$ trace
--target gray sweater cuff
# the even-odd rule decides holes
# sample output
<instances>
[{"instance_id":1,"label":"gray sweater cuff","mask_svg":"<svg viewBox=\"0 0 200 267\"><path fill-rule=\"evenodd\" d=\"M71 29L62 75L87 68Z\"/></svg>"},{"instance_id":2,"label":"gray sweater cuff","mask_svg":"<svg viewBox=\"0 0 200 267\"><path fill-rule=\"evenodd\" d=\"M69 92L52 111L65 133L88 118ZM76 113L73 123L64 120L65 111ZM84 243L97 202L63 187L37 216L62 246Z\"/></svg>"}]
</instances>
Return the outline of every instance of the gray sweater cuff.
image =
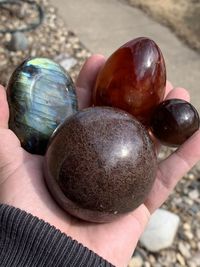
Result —
<instances>
[{"instance_id":1,"label":"gray sweater cuff","mask_svg":"<svg viewBox=\"0 0 200 267\"><path fill-rule=\"evenodd\" d=\"M49 224L17 208L6 205L0 204L0 267L27 267L31 266L45 267L49 266L54 267L68 266L99 267L109 267L114 266L90 250L61 232Z\"/></svg>"}]
</instances>

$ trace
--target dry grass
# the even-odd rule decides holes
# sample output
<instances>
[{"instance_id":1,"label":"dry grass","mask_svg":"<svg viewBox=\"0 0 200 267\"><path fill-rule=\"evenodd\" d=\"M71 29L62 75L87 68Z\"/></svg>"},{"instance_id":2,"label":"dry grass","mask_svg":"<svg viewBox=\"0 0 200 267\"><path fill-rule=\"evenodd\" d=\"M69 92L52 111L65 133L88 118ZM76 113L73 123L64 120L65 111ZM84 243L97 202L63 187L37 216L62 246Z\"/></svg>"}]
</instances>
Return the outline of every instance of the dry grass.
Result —
<instances>
[{"instance_id":1,"label":"dry grass","mask_svg":"<svg viewBox=\"0 0 200 267\"><path fill-rule=\"evenodd\" d=\"M191 47L195 49L200 52L200 0L128 0L131 5L142 9L156 20L168 26L181 38Z\"/></svg>"}]
</instances>

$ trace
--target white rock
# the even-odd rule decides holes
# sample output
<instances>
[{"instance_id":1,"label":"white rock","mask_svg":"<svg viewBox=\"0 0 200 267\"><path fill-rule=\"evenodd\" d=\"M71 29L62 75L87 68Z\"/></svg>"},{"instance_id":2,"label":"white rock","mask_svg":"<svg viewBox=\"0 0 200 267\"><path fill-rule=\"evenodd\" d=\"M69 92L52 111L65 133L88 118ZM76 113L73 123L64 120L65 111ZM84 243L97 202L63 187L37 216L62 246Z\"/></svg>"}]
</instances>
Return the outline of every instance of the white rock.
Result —
<instances>
[{"instance_id":1,"label":"white rock","mask_svg":"<svg viewBox=\"0 0 200 267\"><path fill-rule=\"evenodd\" d=\"M77 64L77 60L73 57L69 56L71 55L66 54L62 54L58 56L55 59L55 61L59 62L59 63L64 69L68 71Z\"/></svg>"},{"instance_id":2,"label":"white rock","mask_svg":"<svg viewBox=\"0 0 200 267\"><path fill-rule=\"evenodd\" d=\"M141 244L149 250L149 251L156 252L160 250L171 246L173 242L179 225L180 219L178 216L168 211L161 209L157 209L153 214L144 233L143 234L140 239Z\"/></svg>"}]
</instances>

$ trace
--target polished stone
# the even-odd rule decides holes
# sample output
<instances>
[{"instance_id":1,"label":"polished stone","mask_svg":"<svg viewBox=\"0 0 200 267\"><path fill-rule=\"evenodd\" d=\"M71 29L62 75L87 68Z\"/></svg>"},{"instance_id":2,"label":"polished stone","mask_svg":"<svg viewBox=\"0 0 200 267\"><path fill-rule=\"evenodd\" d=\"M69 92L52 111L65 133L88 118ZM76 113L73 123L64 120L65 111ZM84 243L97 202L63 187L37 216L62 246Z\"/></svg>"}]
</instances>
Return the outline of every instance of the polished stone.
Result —
<instances>
[{"instance_id":1,"label":"polished stone","mask_svg":"<svg viewBox=\"0 0 200 267\"><path fill-rule=\"evenodd\" d=\"M128 113L119 109L108 107L92 107L80 111L67 119L57 128L52 137L45 158L45 176L48 187L54 198L60 205L65 210L75 216L89 221L100 222L110 221L120 216L137 208L144 201L152 186L156 175L157 167L157 162L153 144L144 126Z\"/></svg>"},{"instance_id":2,"label":"polished stone","mask_svg":"<svg viewBox=\"0 0 200 267\"><path fill-rule=\"evenodd\" d=\"M200 121L198 113L194 106L188 102L184 100L180 99L169 99L160 103L155 110L151 120L151 129L154 135L161 143L165 145L174 147L179 146L182 144L190 137L199 129Z\"/></svg>"},{"instance_id":3,"label":"polished stone","mask_svg":"<svg viewBox=\"0 0 200 267\"><path fill-rule=\"evenodd\" d=\"M93 96L94 105L99 106L110 106L122 109L133 115L144 124L149 124L151 116L156 106L163 100L165 91L166 79L166 71L164 59L161 51L157 45L153 40L141 36L140 38L134 39L128 42L114 52L108 59L98 75Z\"/></svg>"},{"instance_id":4,"label":"polished stone","mask_svg":"<svg viewBox=\"0 0 200 267\"><path fill-rule=\"evenodd\" d=\"M77 100L75 91L75 87L69 75L60 65L49 59L45 58L33 58L24 61L21 65L16 68L10 79L7 89L7 93L10 112L9 128L14 131L20 140L23 148L32 153L41 154L45 153L49 138L57 126L67 117L77 111Z\"/></svg>"}]
</instances>

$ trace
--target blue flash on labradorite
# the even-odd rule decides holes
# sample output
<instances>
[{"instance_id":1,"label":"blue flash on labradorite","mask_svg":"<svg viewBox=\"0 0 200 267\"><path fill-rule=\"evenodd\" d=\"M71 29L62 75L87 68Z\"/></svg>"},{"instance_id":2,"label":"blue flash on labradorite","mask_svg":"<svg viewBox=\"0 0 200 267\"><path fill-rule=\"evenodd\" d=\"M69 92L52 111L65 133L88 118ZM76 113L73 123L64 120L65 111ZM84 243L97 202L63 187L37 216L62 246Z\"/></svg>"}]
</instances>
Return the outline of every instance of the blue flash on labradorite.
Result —
<instances>
[{"instance_id":1,"label":"blue flash on labradorite","mask_svg":"<svg viewBox=\"0 0 200 267\"><path fill-rule=\"evenodd\" d=\"M71 78L67 72L57 63L47 58L33 58L24 61L21 65L19 65L13 73L9 81L7 89L7 93L10 112L9 127L17 135L21 142L23 148L27 150L28 152L36 154L44 154L46 150L49 139L56 127L68 117L77 111L77 99L75 91L75 87Z\"/></svg>"}]
</instances>

